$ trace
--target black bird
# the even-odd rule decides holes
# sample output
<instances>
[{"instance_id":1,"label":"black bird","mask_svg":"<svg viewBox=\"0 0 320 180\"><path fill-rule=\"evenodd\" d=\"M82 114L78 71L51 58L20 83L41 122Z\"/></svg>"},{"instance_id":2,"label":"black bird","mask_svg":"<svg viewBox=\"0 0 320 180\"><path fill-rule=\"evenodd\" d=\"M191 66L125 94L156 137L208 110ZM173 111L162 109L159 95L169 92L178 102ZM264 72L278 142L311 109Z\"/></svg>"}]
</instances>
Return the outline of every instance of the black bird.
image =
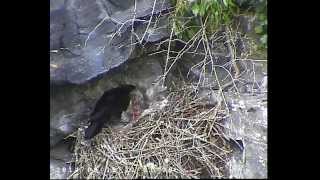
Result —
<instances>
[{"instance_id":1,"label":"black bird","mask_svg":"<svg viewBox=\"0 0 320 180\"><path fill-rule=\"evenodd\" d=\"M84 138L86 139L90 139L92 138L100 132L104 126L105 123L109 121L113 117L121 119L121 113L126 110L130 102L130 92L135 89L135 86L131 85L124 85L119 87L118 87L105 92L102 97L98 100L93 111L90 115L90 121L89 119L90 124L88 128L85 130L85 134Z\"/></svg>"}]
</instances>

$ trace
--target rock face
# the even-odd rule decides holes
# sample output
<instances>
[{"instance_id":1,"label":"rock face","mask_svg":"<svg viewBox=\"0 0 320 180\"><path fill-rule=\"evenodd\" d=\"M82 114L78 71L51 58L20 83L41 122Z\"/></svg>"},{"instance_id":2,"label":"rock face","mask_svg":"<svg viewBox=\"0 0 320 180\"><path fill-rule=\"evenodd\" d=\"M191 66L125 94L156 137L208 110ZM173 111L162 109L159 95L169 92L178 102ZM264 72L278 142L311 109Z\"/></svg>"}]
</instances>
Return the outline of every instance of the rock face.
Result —
<instances>
[{"instance_id":1,"label":"rock face","mask_svg":"<svg viewBox=\"0 0 320 180\"><path fill-rule=\"evenodd\" d=\"M161 15L161 12L167 11L171 5L167 1L161 0L156 1L150 0L137 0L136 7L132 0L123 0L119 1L109 0L96 0L92 1L80 0L69 0L67 1L50 1L51 6L50 13L50 78L52 84L83 84L109 71L114 68L119 66L130 58L134 57L135 43L141 40L136 38L139 37L145 41L156 41L163 38L169 37L164 28L156 28L154 21L149 21L152 17ZM157 29L148 28L148 32L144 31L147 27L152 27ZM136 32L137 36L133 35L132 31Z\"/></svg>"},{"instance_id":2,"label":"rock face","mask_svg":"<svg viewBox=\"0 0 320 180\"><path fill-rule=\"evenodd\" d=\"M241 63L241 74L242 83L236 83L229 88L226 88L224 94L225 101L228 106L230 114L226 120L224 125L227 129L225 133L231 139L241 142L240 148L236 147L229 165L230 169L230 178L267 178L267 127L267 79L266 64L259 62L248 61ZM212 103L216 102L225 103L218 90L209 89L209 91L199 91L200 96ZM206 81L205 85L211 84L213 88L217 86L217 80L211 77L211 80ZM228 80L226 74L218 72L220 80L224 79ZM196 86L198 83L198 78L194 74L195 78L190 81ZM188 64L184 64L183 68ZM223 84L229 81L220 83Z\"/></svg>"},{"instance_id":3,"label":"rock face","mask_svg":"<svg viewBox=\"0 0 320 180\"><path fill-rule=\"evenodd\" d=\"M162 68L159 62L163 60L161 56L151 56L140 59L134 59L129 62L124 64L114 71L93 82L83 85L52 86L51 89L50 101L51 105L50 118L50 136L51 140L50 143L52 147L65 136L73 132L82 124L86 123L88 120L89 114L93 109L95 104L103 94L106 91L119 86L122 84L131 84L142 90L145 94L152 84L162 73Z\"/></svg>"},{"instance_id":4,"label":"rock face","mask_svg":"<svg viewBox=\"0 0 320 180\"><path fill-rule=\"evenodd\" d=\"M151 85L163 74L162 63L165 57L157 55L139 57L142 47L136 44L153 43L168 37L170 33L167 28L166 16L161 14L170 9L170 4L164 0L83 0L50 0L50 81L51 85L50 96L50 174L51 178L64 179L70 174L70 165L66 163L71 159L67 144L61 143L63 138L69 135L87 122L95 104L106 91L121 85L131 84L139 89L139 98L149 102L156 98L160 91L158 86ZM238 178L265 178L267 173L266 168L266 146L267 126L266 103L267 81L265 64L248 61L239 63L242 81L236 83L236 88L225 88L225 95L230 109L231 117L226 126L230 127L229 137L243 141L244 151L235 155L231 163L231 176ZM191 82L207 85L213 83L213 88L217 88L217 81L222 80L220 85L225 85L235 77L233 73L229 74L228 70L232 69L228 54L217 55L216 70L218 78L209 74L203 75L200 68L189 69L200 61L201 56L183 56L183 61L178 61L172 71L179 69L184 76ZM201 92L208 97L207 101L215 104L222 100L217 92L209 96L205 92ZM133 103L127 113L134 114L135 108ZM208 64L207 73L212 70ZM159 21L153 20L156 15Z\"/></svg>"},{"instance_id":5,"label":"rock face","mask_svg":"<svg viewBox=\"0 0 320 180\"><path fill-rule=\"evenodd\" d=\"M232 178L267 178L267 109L267 93L266 92L262 93L255 93L241 94L241 97L230 94L225 95L231 103L231 114L230 121L225 125L229 128L228 134L231 138L242 141L244 148L243 152L234 155L230 163L231 174Z\"/></svg>"},{"instance_id":6,"label":"rock face","mask_svg":"<svg viewBox=\"0 0 320 180\"><path fill-rule=\"evenodd\" d=\"M217 52L214 59L213 64L216 68L212 71L211 61L205 59L203 55L195 55L185 54L177 63L175 74L178 78L180 72L185 80L197 87L201 87L208 88L208 91L199 91L199 95L213 103L215 102L226 103L229 110L229 116L226 120L224 125L227 129L225 133L231 139L239 143L238 145L234 143L236 148L229 165L230 169L230 178L267 178L267 87L267 66L266 62L253 60L237 61L237 65L239 70L239 77L236 76L231 60L230 55L227 50L219 52L213 48L213 52ZM252 30L254 24L247 21L241 21L244 33ZM246 44L239 43L237 51L246 51ZM219 84L223 87L224 98L220 95ZM200 44L197 51L201 52L203 49ZM206 67L203 63L207 63ZM217 76L212 72L216 72ZM236 55L241 56L241 53Z\"/></svg>"},{"instance_id":7,"label":"rock face","mask_svg":"<svg viewBox=\"0 0 320 180\"><path fill-rule=\"evenodd\" d=\"M70 173L70 169L69 171L68 167L64 161L60 160L50 159L50 179L66 179Z\"/></svg>"},{"instance_id":8,"label":"rock face","mask_svg":"<svg viewBox=\"0 0 320 180\"><path fill-rule=\"evenodd\" d=\"M64 137L69 135L82 125L86 124L93 109L95 104L103 94L107 90L117 87L122 84L132 84L146 92L149 87L162 72L159 62L162 58L154 55L147 58L133 59L138 55L140 50L135 43L154 42L169 36L162 20L156 22L153 17L160 17L162 12L167 11L170 6L169 1L161 0L154 1L152 0L95 0L91 1L81 0L50 0L50 82L51 86L50 95L50 146L55 149ZM59 151L53 150L51 153L52 159L50 166L52 178L64 178L67 174L65 160L55 158ZM132 31L137 35L132 37Z\"/></svg>"},{"instance_id":9,"label":"rock face","mask_svg":"<svg viewBox=\"0 0 320 180\"><path fill-rule=\"evenodd\" d=\"M70 163L72 159L71 153L69 148L70 146L70 142L66 141L63 141L58 144L53 148L50 151L50 178L53 179L66 179L70 174L72 171L72 167Z\"/></svg>"},{"instance_id":10,"label":"rock face","mask_svg":"<svg viewBox=\"0 0 320 180\"><path fill-rule=\"evenodd\" d=\"M162 61L162 57L156 56L147 57L138 59L133 59L122 65L117 69L95 81L82 85L75 85L53 86L51 87L50 100L51 105L50 110L50 145L52 149L50 153L51 154L50 165L50 174L51 178L65 179L70 173L70 169L65 158L61 158L61 154L67 154L71 155L71 153L66 150L62 152L60 143L62 139L75 131L82 125L86 124L89 119L89 114L93 109L95 104L104 93L104 92L116 87L118 87L123 84L131 84L137 87L141 91L144 96L149 97L147 93L153 88L152 84L162 73L162 68L159 61Z\"/></svg>"},{"instance_id":11,"label":"rock face","mask_svg":"<svg viewBox=\"0 0 320 180\"><path fill-rule=\"evenodd\" d=\"M245 9L243 10L257 8L260 4L265 3L266 3L266 0L236 0L235 2L240 8Z\"/></svg>"}]
</instances>

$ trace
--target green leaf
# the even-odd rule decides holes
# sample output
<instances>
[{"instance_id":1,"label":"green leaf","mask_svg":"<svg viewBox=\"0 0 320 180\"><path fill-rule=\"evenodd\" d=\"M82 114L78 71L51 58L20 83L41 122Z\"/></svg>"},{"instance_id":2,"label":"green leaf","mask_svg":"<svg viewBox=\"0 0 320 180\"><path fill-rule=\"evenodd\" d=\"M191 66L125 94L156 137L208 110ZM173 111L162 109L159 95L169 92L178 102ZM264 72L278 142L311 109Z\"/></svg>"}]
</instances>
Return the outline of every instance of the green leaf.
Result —
<instances>
[{"instance_id":1,"label":"green leaf","mask_svg":"<svg viewBox=\"0 0 320 180\"><path fill-rule=\"evenodd\" d=\"M262 21L266 19L266 15L264 14L260 14L258 18L258 19Z\"/></svg>"},{"instance_id":2,"label":"green leaf","mask_svg":"<svg viewBox=\"0 0 320 180\"><path fill-rule=\"evenodd\" d=\"M262 24L263 25L267 25L267 20L264 20Z\"/></svg>"},{"instance_id":3,"label":"green leaf","mask_svg":"<svg viewBox=\"0 0 320 180\"><path fill-rule=\"evenodd\" d=\"M264 34L260 39L260 40L262 43L263 44L267 44L267 34Z\"/></svg>"},{"instance_id":4,"label":"green leaf","mask_svg":"<svg viewBox=\"0 0 320 180\"><path fill-rule=\"evenodd\" d=\"M263 29L262 30L262 26L256 26L255 28L255 32L258 34L262 33Z\"/></svg>"},{"instance_id":5,"label":"green leaf","mask_svg":"<svg viewBox=\"0 0 320 180\"><path fill-rule=\"evenodd\" d=\"M199 13L200 9L198 4L194 4L192 7L192 12L196 17Z\"/></svg>"},{"instance_id":6,"label":"green leaf","mask_svg":"<svg viewBox=\"0 0 320 180\"><path fill-rule=\"evenodd\" d=\"M206 6L202 4L200 4L199 8L199 12L200 16L204 16L204 15L206 11L204 10L206 10Z\"/></svg>"},{"instance_id":7,"label":"green leaf","mask_svg":"<svg viewBox=\"0 0 320 180\"><path fill-rule=\"evenodd\" d=\"M209 11L210 6L210 2L206 1L205 4L205 10L206 12Z\"/></svg>"},{"instance_id":8,"label":"green leaf","mask_svg":"<svg viewBox=\"0 0 320 180\"><path fill-rule=\"evenodd\" d=\"M228 7L228 3L227 0L223 0L224 5L227 7Z\"/></svg>"}]
</instances>

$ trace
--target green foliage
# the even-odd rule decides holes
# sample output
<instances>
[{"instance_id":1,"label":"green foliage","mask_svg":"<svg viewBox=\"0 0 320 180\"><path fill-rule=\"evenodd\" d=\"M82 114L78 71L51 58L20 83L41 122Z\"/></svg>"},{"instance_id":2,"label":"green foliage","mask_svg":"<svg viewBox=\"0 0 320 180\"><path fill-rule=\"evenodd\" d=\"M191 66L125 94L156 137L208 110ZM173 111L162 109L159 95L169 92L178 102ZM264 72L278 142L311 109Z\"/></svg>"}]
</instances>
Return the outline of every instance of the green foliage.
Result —
<instances>
[{"instance_id":1,"label":"green foliage","mask_svg":"<svg viewBox=\"0 0 320 180\"><path fill-rule=\"evenodd\" d=\"M255 28L255 33L259 35L260 36L260 40L259 38L261 44L260 48L262 48L266 49L267 47L267 0L262 0L260 4L257 7L256 12L255 12L258 17L257 26Z\"/></svg>"},{"instance_id":2,"label":"green foliage","mask_svg":"<svg viewBox=\"0 0 320 180\"><path fill-rule=\"evenodd\" d=\"M172 2L176 5L176 8L173 20L173 27L175 31L176 35L182 39L187 40L193 37L193 35L202 27L200 26L205 26L206 33L209 34L213 33L222 25L226 25L230 23L234 15L237 11L237 7L234 2L234 0L197 0L191 3L186 0L176 0Z\"/></svg>"},{"instance_id":3,"label":"green foliage","mask_svg":"<svg viewBox=\"0 0 320 180\"><path fill-rule=\"evenodd\" d=\"M187 41L191 39L201 28L201 27L205 27L205 33L209 36L217 31L217 30L224 25L230 25L233 21L234 17L240 15L240 13L250 12L257 16L257 23L255 27L255 32L259 37L259 49L267 49L267 0L249 0L244 2L249 5L244 5L241 9L235 0L195 0L191 2L188 0L172 0L172 2L175 6L175 10L173 16L171 16L171 24L173 28L175 34L181 39Z\"/></svg>"}]
</instances>

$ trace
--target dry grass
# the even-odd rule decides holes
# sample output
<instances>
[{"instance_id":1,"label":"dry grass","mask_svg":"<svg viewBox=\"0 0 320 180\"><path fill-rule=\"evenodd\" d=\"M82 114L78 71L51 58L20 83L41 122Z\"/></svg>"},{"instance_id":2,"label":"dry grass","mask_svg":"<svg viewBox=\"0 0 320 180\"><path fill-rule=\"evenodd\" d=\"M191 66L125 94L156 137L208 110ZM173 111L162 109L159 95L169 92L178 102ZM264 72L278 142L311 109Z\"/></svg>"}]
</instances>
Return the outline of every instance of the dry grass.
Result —
<instances>
[{"instance_id":1,"label":"dry grass","mask_svg":"<svg viewBox=\"0 0 320 180\"><path fill-rule=\"evenodd\" d=\"M171 91L163 102L166 105L161 108L155 108L141 116L137 122L127 129L120 131L110 129L106 129L93 139L94 146L86 146L82 144L83 136L79 129L75 149L75 171L69 178L97 178L109 179L113 178L120 179L149 178L198 178L202 177L221 178L228 178L228 170L227 163L231 154L231 149L228 143L224 139L223 130L221 124L224 118L225 113L220 103L214 106L202 103L202 101L190 86L184 86Z\"/></svg>"}]
</instances>

